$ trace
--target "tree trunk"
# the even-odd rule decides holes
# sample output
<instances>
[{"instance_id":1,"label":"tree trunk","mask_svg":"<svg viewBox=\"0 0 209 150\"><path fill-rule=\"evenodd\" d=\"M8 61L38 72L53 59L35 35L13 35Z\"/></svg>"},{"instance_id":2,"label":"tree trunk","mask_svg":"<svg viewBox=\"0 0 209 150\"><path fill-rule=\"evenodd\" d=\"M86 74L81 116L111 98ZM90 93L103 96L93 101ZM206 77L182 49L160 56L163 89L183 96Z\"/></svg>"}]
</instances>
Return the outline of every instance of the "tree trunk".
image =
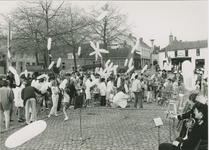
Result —
<instances>
[{"instance_id":1,"label":"tree trunk","mask_svg":"<svg viewBox=\"0 0 209 150\"><path fill-rule=\"evenodd\" d=\"M77 67L76 56L76 50L75 46L73 46L73 50L74 62L74 71L77 71Z\"/></svg>"},{"instance_id":2,"label":"tree trunk","mask_svg":"<svg viewBox=\"0 0 209 150\"><path fill-rule=\"evenodd\" d=\"M35 52L36 60L37 65L39 65L38 54L40 53L37 52L36 54Z\"/></svg>"}]
</instances>

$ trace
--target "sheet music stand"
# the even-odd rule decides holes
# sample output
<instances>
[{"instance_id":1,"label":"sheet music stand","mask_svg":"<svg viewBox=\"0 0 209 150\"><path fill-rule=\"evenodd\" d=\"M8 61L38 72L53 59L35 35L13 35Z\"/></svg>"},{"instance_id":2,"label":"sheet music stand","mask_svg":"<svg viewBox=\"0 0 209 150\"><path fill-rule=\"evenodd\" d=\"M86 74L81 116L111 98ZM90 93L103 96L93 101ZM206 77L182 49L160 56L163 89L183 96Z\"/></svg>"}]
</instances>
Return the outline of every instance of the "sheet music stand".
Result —
<instances>
[{"instance_id":1,"label":"sheet music stand","mask_svg":"<svg viewBox=\"0 0 209 150\"><path fill-rule=\"evenodd\" d=\"M81 116L81 110L83 105L84 99L84 95L82 94L80 95L76 97L75 96L75 100L74 109L78 109L77 108L79 109L79 113L80 117L79 116L80 120L80 139L79 139L81 142L81 146L85 140L86 142L86 139L91 139L89 138L83 139L82 132L82 124L81 119L82 121ZM73 139L72 140L73 142Z\"/></svg>"},{"instance_id":2,"label":"sheet music stand","mask_svg":"<svg viewBox=\"0 0 209 150\"><path fill-rule=\"evenodd\" d=\"M163 124L162 120L159 116L158 118L153 119L156 127L158 127L158 144L160 144L160 128Z\"/></svg>"}]
</instances>

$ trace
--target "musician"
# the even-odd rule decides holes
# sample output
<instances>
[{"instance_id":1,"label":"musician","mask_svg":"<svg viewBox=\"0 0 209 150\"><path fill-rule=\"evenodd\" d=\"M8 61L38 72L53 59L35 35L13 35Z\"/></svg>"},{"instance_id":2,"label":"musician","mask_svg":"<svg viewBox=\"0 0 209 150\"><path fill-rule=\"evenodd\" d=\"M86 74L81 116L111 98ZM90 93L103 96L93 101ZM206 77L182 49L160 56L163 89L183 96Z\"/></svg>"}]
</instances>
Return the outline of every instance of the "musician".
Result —
<instances>
[{"instance_id":1,"label":"musician","mask_svg":"<svg viewBox=\"0 0 209 150\"><path fill-rule=\"evenodd\" d=\"M187 134L188 139L181 138L181 137L176 139L176 140L171 143L164 143L160 144L159 149L160 150L194 150L200 140L208 140L208 109L207 105L199 102L195 102L197 103L193 106L192 110L184 114L176 116L180 120L185 119L189 119L187 124L187 128L189 132ZM191 123L192 118L196 121L191 124Z\"/></svg>"}]
</instances>

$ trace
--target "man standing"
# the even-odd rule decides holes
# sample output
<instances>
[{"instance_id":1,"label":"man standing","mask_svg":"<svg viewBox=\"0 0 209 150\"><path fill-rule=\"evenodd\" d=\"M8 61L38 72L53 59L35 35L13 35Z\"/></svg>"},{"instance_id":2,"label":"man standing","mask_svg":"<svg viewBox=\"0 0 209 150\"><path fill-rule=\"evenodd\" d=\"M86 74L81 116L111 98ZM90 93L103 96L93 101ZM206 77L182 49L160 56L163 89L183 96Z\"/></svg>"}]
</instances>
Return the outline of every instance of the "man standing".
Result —
<instances>
[{"instance_id":1,"label":"man standing","mask_svg":"<svg viewBox=\"0 0 209 150\"><path fill-rule=\"evenodd\" d=\"M10 115L10 111L12 106L12 102L14 98L13 92L8 86L8 82L5 80L3 80L2 85L4 87L0 88L0 113L1 125L3 121L3 113L5 117L5 124L6 130L9 130Z\"/></svg>"},{"instance_id":2,"label":"man standing","mask_svg":"<svg viewBox=\"0 0 209 150\"><path fill-rule=\"evenodd\" d=\"M139 104L139 108L143 108L142 97L142 89L140 80L138 79L138 75L135 75L135 79L132 84L132 90L135 96L134 108L137 108L138 102Z\"/></svg>"},{"instance_id":3,"label":"man standing","mask_svg":"<svg viewBox=\"0 0 209 150\"><path fill-rule=\"evenodd\" d=\"M32 86L31 85L30 81L27 81L27 82L24 89L22 89L21 96L22 99L24 100L25 112L26 123L29 124L30 124L29 117L29 109L30 105L32 109L32 121L36 121L37 117L36 119L36 97L35 92L39 94L41 94L41 92L34 87Z\"/></svg>"}]
</instances>

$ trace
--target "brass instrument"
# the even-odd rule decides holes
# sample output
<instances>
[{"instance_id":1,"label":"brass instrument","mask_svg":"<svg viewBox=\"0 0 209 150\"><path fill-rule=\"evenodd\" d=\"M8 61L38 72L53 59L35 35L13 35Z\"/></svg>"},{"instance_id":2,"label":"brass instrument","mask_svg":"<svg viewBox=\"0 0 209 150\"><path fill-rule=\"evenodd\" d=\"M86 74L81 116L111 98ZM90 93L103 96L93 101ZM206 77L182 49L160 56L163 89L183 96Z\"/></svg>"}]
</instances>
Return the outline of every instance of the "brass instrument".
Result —
<instances>
[{"instance_id":1,"label":"brass instrument","mask_svg":"<svg viewBox=\"0 0 209 150\"><path fill-rule=\"evenodd\" d=\"M191 126L187 127L187 129L185 137L184 136L183 140L188 140L188 136L189 130L193 127L195 123L195 119L192 118L192 114L190 114L190 118L187 120L186 124L191 124Z\"/></svg>"}]
</instances>

